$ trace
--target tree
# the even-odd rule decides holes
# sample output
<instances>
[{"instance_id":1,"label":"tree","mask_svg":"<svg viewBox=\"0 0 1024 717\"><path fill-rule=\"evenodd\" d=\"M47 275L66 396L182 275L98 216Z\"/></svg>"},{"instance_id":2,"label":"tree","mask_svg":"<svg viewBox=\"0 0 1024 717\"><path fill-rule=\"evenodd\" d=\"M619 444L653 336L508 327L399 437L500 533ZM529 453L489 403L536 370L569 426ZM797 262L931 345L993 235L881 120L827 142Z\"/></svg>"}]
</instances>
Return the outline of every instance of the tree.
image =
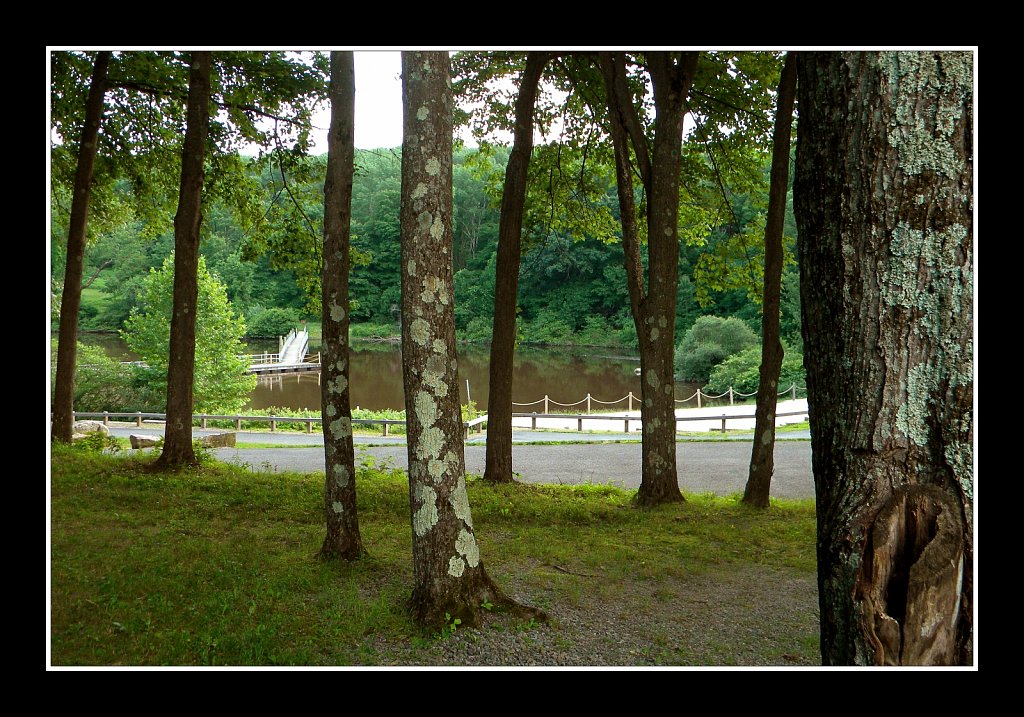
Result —
<instances>
[{"instance_id":1,"label":"tree","mask_svg":"<svg viewBox=\"0 0 1024 717\"><path fill-rule=\"evenodd\" d=\"M798 54L799 122L794 204L798 228L804 339L818 527L817 549L822 658L824 664L971 664L973 651L974 570L973 377L973 60L970 52L813 52Z\"/></svg>"},{"instance_id":2,"label":"tree","mask_svg":"<svg viewBox=\"0 0 1024 717\"><path fill-rule=\"evenodd\" d=\"M765 249L762 312L762 327L760 379L757 391L754 438L748 476L743 502L763 509L769 505L771 479L774 466L775 419L780 372L784 355L780 334L781 283L784 259L783 248L783 236L787 197L792 119L796 88L796 67L793 52L787 54L780 79L773 142L768 214L764 234Z\"/></svg>"},{"instance_id":3,"label":"tree","mask_svg":"<svg viewBox=\"0 0 1024 717\"><path fill-rule=\"evenodd\" d=\"M516 99L514 143L506 169L501 208L494 299L494 313L489 370L489 398L486 457L484 479L494 482L512 482L512 381L518 299L518 284L521 250L521 240L528 168L533 142L533 111L540 77L548 57L547 53L529 51Z\"/></svg>"},{"instance_id":4,"label":"tree","mask_svg":"<svg viewBox=\"0 0 1024 717\"><path fill-rule=\"evenodd\" d=\"M349 384L349 327L350 321L348 284L352 188L354 168L354 112L355 96L353 52L332 52L329 94L331 105L331 123L328 139L327 173L324 188L324 231L322 285L322 372L321 395L326 470L324 494L325 502L326 535L319 554L326 558L357 559L364 553L358 522Z\"/></svg>"},{"instance_id":5,"label":"tree","mask_svg":"<svg viewBox=\"0 0 1024 717\"><path fill-rule=\"evenodd\" d=\"M174 218L175 248L173 308L170 325L170 349L167 378L168 386L164 443L158 464L164 468L198 463L192 445L193 383L196 351L197 274L203 191L205 150L210 121L211 73L212 53L197 51L191 56L186 130L182 153L181 173L178 208Z\"/></svg>"},{"instance_id":6,"label":"tree","mask_svg":"<svg viewBox=\"0 0 1024 717\"><path fill-rule=\"evenodd\" d=\"M657 119L653 142L648 141L627 82L625 53L602 52L600 59L604 80L614 153L630 304L639 340L641 359L642 424L642 478L636 501L643 506L683 500L678 484L675 444L676 431L673 370L674 339L678 282L678 228L681 145L687 98L697 65L697 52L650 52L646 57ZM640 175L645 201L642 230L639 226L633 184L634 171ZM648 240L648 269L646 278L641 260L640 241L642 233Z\"/></svg>"},{"instance_id":7,"label":"tree","mask_svg":"<svg viewBox=\"0 0 1024 717\"><path fill-rule=\"evenodd\" d=\"M74 419L73 398L78 326L88 210L94 163L97 151L99 131L102 114L107 71L111 53L101 50L96 56L81 135L68 233L67 256L61 308L52 426L52 438L64 442L71 442Z\"/></svg>"},{"instance_id":8,"label":"tree","mask_svg":"<svg viewBox=\"0 0 1024 717\"><path fill-rule=\"evenodd\" d=\"M242 409L256 384L256 377L248 373L248 363L242 356L246 352L242 339L246 327L227 299L226 286L208 272L204 257L198 257L196 272L196 313L194 325L194 371L191 379L193 403L188 416L190 434L192 412L217 413L234 412ZM167 393L171 317L177 264L173 255L167 258L161 268L152 270L144 280L140 296L140 304L127 321L122 335L131 350L140 355L147 365L148 384L166 399Z\"/></svg>"},{"instance_id":9,"label":"tree","mask_svg":"<svg viewBox=\"0 0 1024 717\"><path fill-rule=\"evenodd\" d=\"M479 623L482 604L487 602L538 617L543 613L517 605L496 586L485 571L475 536L466 487L464 450L458 393L453 303L452 218L452 92L448 52L402 52L404 141L402 150L401 215L401 279L403 380L405 393L414 580L411 608L416 621L437 628L456 618L467 626Z\"/></svg>"}]
</instances>

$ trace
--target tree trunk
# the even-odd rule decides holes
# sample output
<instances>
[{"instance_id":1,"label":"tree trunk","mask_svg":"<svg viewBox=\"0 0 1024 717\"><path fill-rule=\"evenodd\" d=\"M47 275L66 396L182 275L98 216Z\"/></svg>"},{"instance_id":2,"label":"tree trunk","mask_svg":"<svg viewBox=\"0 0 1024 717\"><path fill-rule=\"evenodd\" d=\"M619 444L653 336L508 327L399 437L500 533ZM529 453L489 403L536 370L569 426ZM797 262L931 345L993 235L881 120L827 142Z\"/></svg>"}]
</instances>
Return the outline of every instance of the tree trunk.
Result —
<instances>
[{"instance_id":1,"label":"tree trunk","mask_svg":"<svg viewBox=\"0 0 1024 717\"><path fill-rule=\"evenodd\" d=\"M968 52L832 52L798 54L800 123L794 196L799 242L804 335L818 527L817 550L823 664L971 664L973 652L973 147L973 61Z\"/></svg>"},{"instance_id":2,"label":"tree trunk","mask_svg":"<svg viewBox=\"0 0 1024 717\"><path fill-rule=\"evenodd\" d=\"M355 89L353 52L331 52L331 79L329 91L332 111L328 143L327 172L324 189L324 235L322 285L322 373L321 392L326 474L324 486L326 534L320 553L322 558L358 559L364 552L358 522L349 383L349 284L351 203L354 167L354 117Z\"/></svg>"},{"instance_id":3,"label":"tree trunk","mask_svg":"<svg viewBox=\"0 0 1024 717\"><path fill-rule=\"evenodd\" d=\"M405 395L413 557L414 588L410 603L415 621L436 629L457 618L465 625L478 625L483 602L512 607L516 605L496 587L485 571L475 537L466 488L464 450L458 391L453 298L452 219L452 95L449 56L443 52L402 52L404 127L401 194L401 262L403 379Z\"/></svg>"},{"instance_id":4,"label":"tree trunk","mask_svg":"<svg viewBox=\"0 0 1024 717\"><path fill-rule=\"evenodd\" d=\"M548 57L547 53L529 52L516 100L514 142L506 169L499 224L492 341L490 348L488 418L484 479L493 482L512 482L512 389L515 337L516 309L518 305L518 281L521 252L521 237L529 161L532 152L534 108L540 77Z\"/></svg>"},{"instance_id":5,"label":"tree trunk","mask_svg":"<svg viewBox=\"0 0 1024 717\"><path fill-rule=\"evenodd\" d=\"M626 270L632 312L639 339L641 359L642 478L636 499L640 506L683 500L678 484L675 438L676 432L673 366L676 306L678 286L678 222L680 161L685 102L696 69L697 53L683 53L677 64L666 51L646 53L657 117L653 148L649 148L626 82L624 54L601 52L615 158ZM632 147L647 198L647 223L649 283L645 286L633 190Z\"/></svg>"},{"instance_id":6,"label":"tree trunk","mask_svg":"<svg viewBox=\"0 0 1024 717\"><path fill-rule=\"evenodd\" d=\"M99 131L103 110L107 71L111 52L102 50L96 55L79 148L68 233L67 256L59 326L54 402L52 408L51 439L66 442L71 442L74 419L73 397L77 350L78 319L80 310L88 209L94 163L97 152Z\"/></svg>"},{"instance_id":7,"label":"tree trunk","mask_svg":"<svg viewBox=\"0 0 1024 717\"><path fill-rule=\"evenodd\" d=\"M754 436L748 478L743 498L744 503L765 509L769 504L771 480L774 466L775 423L779 379L784 353L780 338L781 281L783 266L783 237L789 170L792 120L796 86L796 68L794 55L791 51L786 57L779 84L774 131L768 207L765 230L764 276L762 310L762 354L756 403Z\"/></svg>"},{"instance_id":8,"label":"tree trunk","mask_svg":"<svg viewBox=\"0 0 1024 717\"><path fill-rule=\"evenodd\" d=\"M158 467L169 468L198 463L192 445L192 420L196 325L198 290L197 278L200 229L202 218L202 197L205 147L209 128L210 83L212 60L211 52L192 52L187 107L187 124L183 147L179 202L174 221L175 243L175 267L169 355L165 437L162 451L157 463Z\"/></svg>"}]
</instances>

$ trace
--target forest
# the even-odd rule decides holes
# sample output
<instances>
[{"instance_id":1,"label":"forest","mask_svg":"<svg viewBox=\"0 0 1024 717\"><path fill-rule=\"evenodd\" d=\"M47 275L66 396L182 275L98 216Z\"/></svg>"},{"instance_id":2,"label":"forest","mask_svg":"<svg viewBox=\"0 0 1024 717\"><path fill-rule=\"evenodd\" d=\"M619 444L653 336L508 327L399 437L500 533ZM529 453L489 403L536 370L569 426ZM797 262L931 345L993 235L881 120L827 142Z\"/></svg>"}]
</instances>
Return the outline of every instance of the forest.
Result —
<instances>
[{"instance_id":1,"label":"forest","mask_svg":"<svg viewBox=\"0 0 1024 717\"><path fill-rule=\"evenodd\" d=\"M457 339L490 343L485 485L515 485L511 439L511 366L518 342L633 346L640 355L641 450L634 510L663 509L688 502L680 490L674 381L698 369L710 373L737 357L758 365L757 416L743 505L769 514L777 391L786 354L804 353L816 497L818 586L822 664L970 664L974 658L974 573L973 54L960 51L785 52L657 51L402 52L403 147L356 152L353 139L353 52L125 52L51 52L51 295L57 332L51 423L53 444L71 443L77 344L80 328L117 329L167 347L166 359L152 365L166 399L165 436L147 471L203 470L191 433L204 365L205 307L217 303L224 325L272 334L296 319L318 317L322 327L323 541L317 556L340 565L367 557L359 523L348 360L354 324L376 325L401 337L413 582L407 610L415 624L445 630L481 624L492 609L543 623L547 612L509 594L485 568L470 511L456 370ZM308 152L311 107L325 99L332 106L327 155ZM457 124L470 125L478 147L452 146ZM513 133L511 146L494 146L495 128Z\"/></svg>"},{"instance_id":2,"label":"forest","mask_svg":"<svg viewBox=\"0 0 1024 717\"><path fill-rule=\"evenodd\" d=\"M299 168L243 157L245 179L252 194L245 199L263 210L252 224L222 199L207 210L200 248L209 270L223 282L234 311L244 319L248 337L276 337L303 318L317 319L320 309L315 267L322 238L322 193L327 155L303 157ZM555 224L546 212L553 199L539 188L530 198L521 271L518 332L521 343L637 347L637 337L629 311L621 244L614 237L563 219ZM751 235L763 222L767 199L768 157L762 153L761 182L742 194L729 192L710 206L713 211L726 207L719 223L681 248L676 335L682 337L699 316L737 317L760 333L759 299L763 249ZM459 148L453 159L453 248L457 337L462 341L487 342L491 337L501 182L509 156L507 147ZM400 300L398 249L401 147L356 151L352 207L352 266L350 284L353 323L376 325L382 333L395 331ZM85 257L85 296L80 321L82 331L119 331L137 306L140 288L149 271L160 266L173 250L173 233L167 225L161 231L133 212L130 180L120 177L112 182L111 199L119 212L108 227L98 228ZM783 277L782 332L785 342L800 348L799 279L793 249L795 234L790 200L787 216L788 262ZM69 196L55 186L52 209L51 254L52 307L58 308L64 273ZM566 206L565 211L603 213L607 221L617 221L614 180L605 173L606 182L590 207ZM536 161L531 184L539 186L544 165ZM740 253L736 244L745 239L749 243ZM541 147L537 154L558 150Z\"/></svg>"}]
</instances>

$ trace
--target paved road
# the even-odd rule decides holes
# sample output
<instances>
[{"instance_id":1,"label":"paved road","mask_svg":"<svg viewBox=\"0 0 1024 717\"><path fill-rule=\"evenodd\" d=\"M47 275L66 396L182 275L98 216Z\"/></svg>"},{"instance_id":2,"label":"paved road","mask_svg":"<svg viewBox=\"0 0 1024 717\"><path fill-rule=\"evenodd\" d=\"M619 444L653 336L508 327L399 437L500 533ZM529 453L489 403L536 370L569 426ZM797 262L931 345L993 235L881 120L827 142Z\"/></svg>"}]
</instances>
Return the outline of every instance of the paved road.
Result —
<instances>
[{"instance_id":1,"label":"paved road","mask_svg":"<svg viewBox=\"0 0 1024 717\"><path fill-rule=\"evenodd\" d=\"M610 483L626 488L639 487L641 450L640 443L605 443L626 438L625 434L566 433L515 431L512 438L520 444L513 446L513 469L524 482L557 484ZM689 492L727 495L743 491L747 477L751 447L749 433L715 441L688 440L677 443L677 461L680 489ZM324 470L323 434L239 432L236 439L241 443L256 442L289 445L283 448L216 448L217 459L249 466L254 470L314 472ZM807 437L807 432L781 434L775 448L775 466L771 494L777 498L814 498L811 464L811 448L809 440L791 440ZM357 463L364 456L371 456L378 466L386 461L403 470L407 465L407 450L403 436L356 436ZM469 473L483 473L485 450L482 438L474 438L466 447L466 468ZM161 426L140 428L110 427L114 435L126 436L132 433L163 435ZM522 445L527 441L559 441L587 441L552 445ZM196 430L195 435L217 432Z\"/></svg>"}]
</instances>

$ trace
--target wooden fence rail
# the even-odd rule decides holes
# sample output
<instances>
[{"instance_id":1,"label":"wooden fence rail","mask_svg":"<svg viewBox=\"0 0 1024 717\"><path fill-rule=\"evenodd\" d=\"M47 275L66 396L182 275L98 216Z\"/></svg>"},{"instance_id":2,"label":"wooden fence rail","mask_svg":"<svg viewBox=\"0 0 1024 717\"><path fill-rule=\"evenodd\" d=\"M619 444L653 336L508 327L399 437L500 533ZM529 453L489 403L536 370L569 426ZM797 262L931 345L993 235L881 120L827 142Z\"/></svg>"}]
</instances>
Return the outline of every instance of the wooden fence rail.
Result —
<instances>
[{"instance_id":1,"label":"wooden fence rail","mask_svg":"<svg viewBox=\"0 0 1024 717\"><path fill-rule=\"evenodd\" d=\"M233 421L236 431L240 431L243 421L269 423L270 432L277 431L277 423L305 423L305 433L312 433L313 424L321 424L322 418L316 417L260 416L195 414L192 423L198 422L201 429L207 429L209 421ZM531 430L537 430L537 419L576 419L578 431L583 431L583 420L623 421L624 433L629 433L630 422L640 422L640 416L589 414L544 414L533 412L529 413L512 413L513 418L531 418ZM111 419L128 419L134 421L137 427L142 427L145 421L163 422L167 414L159 413L74 412L75 419L86 418L102 419L104 425L108 425ZM680 422L695 421L721 421L721 432L726 432L728 420L755 419L755 413L746 414L690 416L676 416L677 430ZM352 423L358 425L382 425L382 435L389 436L389 426L398 425L405 426L405 419L367 419L353 418ZM489 417L485 415L463 423L464 439L468 439L471 432L483 432ZM776 417L807 416L807 411L776 412Z\"/></svg>"}]
</instances>

